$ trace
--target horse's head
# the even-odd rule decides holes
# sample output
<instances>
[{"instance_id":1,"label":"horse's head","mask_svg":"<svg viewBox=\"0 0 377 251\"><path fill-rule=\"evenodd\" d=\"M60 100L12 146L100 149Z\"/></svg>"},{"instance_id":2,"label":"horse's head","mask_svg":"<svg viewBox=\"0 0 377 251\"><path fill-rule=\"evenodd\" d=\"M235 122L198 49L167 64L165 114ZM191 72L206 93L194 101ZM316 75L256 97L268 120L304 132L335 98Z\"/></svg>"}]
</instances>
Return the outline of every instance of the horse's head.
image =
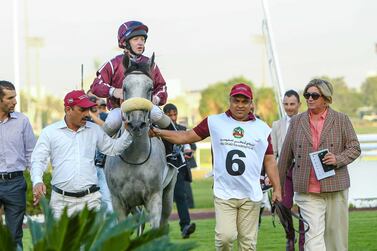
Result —
<instances>
[{"instance_id":1,"label":"horse's head","mask_svg":"<svg viewBox=\"0 0 377 251\"><path fill-rule=\"evenodd\" d=\"M122 105L122 111L128 125L128 130L135 135L141 135L149 130L149 116L153 105L151 101L153 88L153 81L150 72L151 67L153 67L154 55L152 57L151 61L147 63L136 63L131 61L127 55L125 55L123 61L123 65L125 69L125 77L123 81L123 85L124 101Z\"/></svg>"}]
</instances>

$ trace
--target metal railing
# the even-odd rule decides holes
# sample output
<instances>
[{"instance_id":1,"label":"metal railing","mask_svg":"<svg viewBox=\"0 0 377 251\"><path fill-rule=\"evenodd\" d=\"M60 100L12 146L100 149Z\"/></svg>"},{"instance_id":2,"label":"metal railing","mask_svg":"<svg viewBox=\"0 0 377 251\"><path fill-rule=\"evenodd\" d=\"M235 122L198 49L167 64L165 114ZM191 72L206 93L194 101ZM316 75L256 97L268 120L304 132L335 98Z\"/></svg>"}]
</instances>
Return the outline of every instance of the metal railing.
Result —
<instances>
[{"instance_id":1,"label":"metal railing","mask_svg":"<svg viewBox=\"0 0 377 251\"><path fill-rule=\"evenodd\" d=\"M360 143L361 151L361 157L373 156L377 156L377 134L359 134L357 136ZM207 150L211 148L211 143L209 142L199 142L195 144L197 144L196 159L200 168L201 164L201 155L202 150Z\"/></svg>"},{"instance_id":2,"label":"metal railing","mask_svg":"<svg viewBox=\"0 0 377 251\"><path fill-rule=\"evenodd\" d=\"M359 134L357 136L360 143L361 151L361 157L368 156L377 156L377 134Z\"/></svg>"}]
</instances>

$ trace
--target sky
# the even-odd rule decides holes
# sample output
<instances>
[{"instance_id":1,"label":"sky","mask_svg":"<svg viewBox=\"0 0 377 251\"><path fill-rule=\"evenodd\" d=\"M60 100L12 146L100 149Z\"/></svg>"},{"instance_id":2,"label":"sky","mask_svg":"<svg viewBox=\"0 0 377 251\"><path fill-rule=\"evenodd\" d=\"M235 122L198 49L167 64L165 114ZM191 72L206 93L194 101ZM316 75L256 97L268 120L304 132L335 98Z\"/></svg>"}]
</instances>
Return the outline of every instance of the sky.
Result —
<instances>
[{"instance_id":1,"label":"sky","mask_svg":"<svg viewBox=\"0 0 377 251\"><path fill-rule=\"evenodd\" d=\"M146 1L110 0L105 1L93 0L68 0L62 1L40 0L20 0L19 5L19 35L21 87L35 86L39 79L42 90L62 97L67 92L80 86L81 78L80 64L84 64L84 78L86 83L90 83L95 76L95 62L103 63L122 52L117 47L117 29L124 21L137 20L144 22L150 29L145 55L149 56L155 51L157 64L168 84L168 90L199 90L219 81L225 81L233 77L243 76L260 86L269 79L264 45L256 42L256 37L262 34L262 24L263 14L261 0L202 0L180 1L174 0ZM351 87L358 88L367 76L377 71L377 56L375 45L377 38L375 26L377 22L377 0L268 0L270 20L285 89L303 89L306 83L315 76L345 77L346 83ZM14 81L13 56L14 45L13 36L13 0L0 1L1 14L0 19L0 79ZM28 58L25 49L25 36L40 38L43 42L41 49L30 48Z\"/></svg>"}]
</instances>

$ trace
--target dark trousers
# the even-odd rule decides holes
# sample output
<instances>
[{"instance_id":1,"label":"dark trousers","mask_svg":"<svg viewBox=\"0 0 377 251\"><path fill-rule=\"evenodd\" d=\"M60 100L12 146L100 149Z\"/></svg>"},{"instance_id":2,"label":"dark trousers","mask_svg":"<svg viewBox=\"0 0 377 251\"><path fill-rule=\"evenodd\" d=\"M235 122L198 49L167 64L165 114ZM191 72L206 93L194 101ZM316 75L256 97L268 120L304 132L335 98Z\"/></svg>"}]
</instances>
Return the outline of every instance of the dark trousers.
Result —
<instances>
[{"instance_id":1,"label":"dark trousers","mask_svg":"<svg viewBox=\"0 0 377 251\"><path fill-rule=\"evenodd\" d=\"M0 207L4 205L5 221L7 226L15 240L18 246L22 247L22 243L23 231L22 226L25 213L26 209L26 191L27 187L26 182L23 176L20 176L10 180L4 180L0 179Z\"/></svg>"},{"instance_id":2,"label":"dark trousers","mask_svg":"<svg viewBox=\"0 0 377 251\"><path fill-rule=\"evenodd\" d=\"M293 189L292 172L292 168L291 168L288 173L286 177L284 188L284 195L282 203L287 208L291 209L293 205L293 199L294 193ZM299 250L304 250L305 237L305 233L301 233L299 237ZM292 229L286 233L286 238L289 239L294 239L295 237L295 231ZM304 225L300 220L299 227L300 232L304 232Z\"/></svg>"},{"instance_id":3,"label":"dark trousers","mask_svg":"<svg viewBox=\"0 0 377 251\"><path fill-rule=\"evenodd\" d=\"M191 219L190 218L189 212L186 195L185 180L184 171L183 173L181 169L180 171L182 172L178 172L177 179L174 190L174 199L176 203L178 214L180 221L179 221L181 232L185 226L190 224Z\"/></svg>"},{"instance_id":4,"label":"dark trousers","mask_svg":"<svg viewBox=\"0 0 377 251\"><path fill-rule=\"evenodd\" d=\"M187 203L189 208L193 208L195 207L193 195L191 186L191 182L185 181L186 195Z\"/></svg>"}]
</instances>

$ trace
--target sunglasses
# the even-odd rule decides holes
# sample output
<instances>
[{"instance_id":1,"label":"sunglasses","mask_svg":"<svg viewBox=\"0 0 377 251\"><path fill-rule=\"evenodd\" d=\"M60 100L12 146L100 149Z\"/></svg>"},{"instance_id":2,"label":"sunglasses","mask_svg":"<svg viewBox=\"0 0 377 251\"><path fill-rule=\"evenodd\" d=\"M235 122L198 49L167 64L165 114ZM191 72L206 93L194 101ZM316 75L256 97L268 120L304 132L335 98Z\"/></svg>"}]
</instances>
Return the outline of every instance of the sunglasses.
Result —
<instances>
[{"instance_id":1,"label":"sunglasses","mask_svg":"<svg viewBox=\"0 0 377 251\"><path fill-rule=\"evenodd\" d=\"M315 100L319 99L322 95L318 93L316 93L316 92L312 93L307 92L303 94L304 98L308 100L311 96L313 100Z\"/></svg>"}]
</instances>

